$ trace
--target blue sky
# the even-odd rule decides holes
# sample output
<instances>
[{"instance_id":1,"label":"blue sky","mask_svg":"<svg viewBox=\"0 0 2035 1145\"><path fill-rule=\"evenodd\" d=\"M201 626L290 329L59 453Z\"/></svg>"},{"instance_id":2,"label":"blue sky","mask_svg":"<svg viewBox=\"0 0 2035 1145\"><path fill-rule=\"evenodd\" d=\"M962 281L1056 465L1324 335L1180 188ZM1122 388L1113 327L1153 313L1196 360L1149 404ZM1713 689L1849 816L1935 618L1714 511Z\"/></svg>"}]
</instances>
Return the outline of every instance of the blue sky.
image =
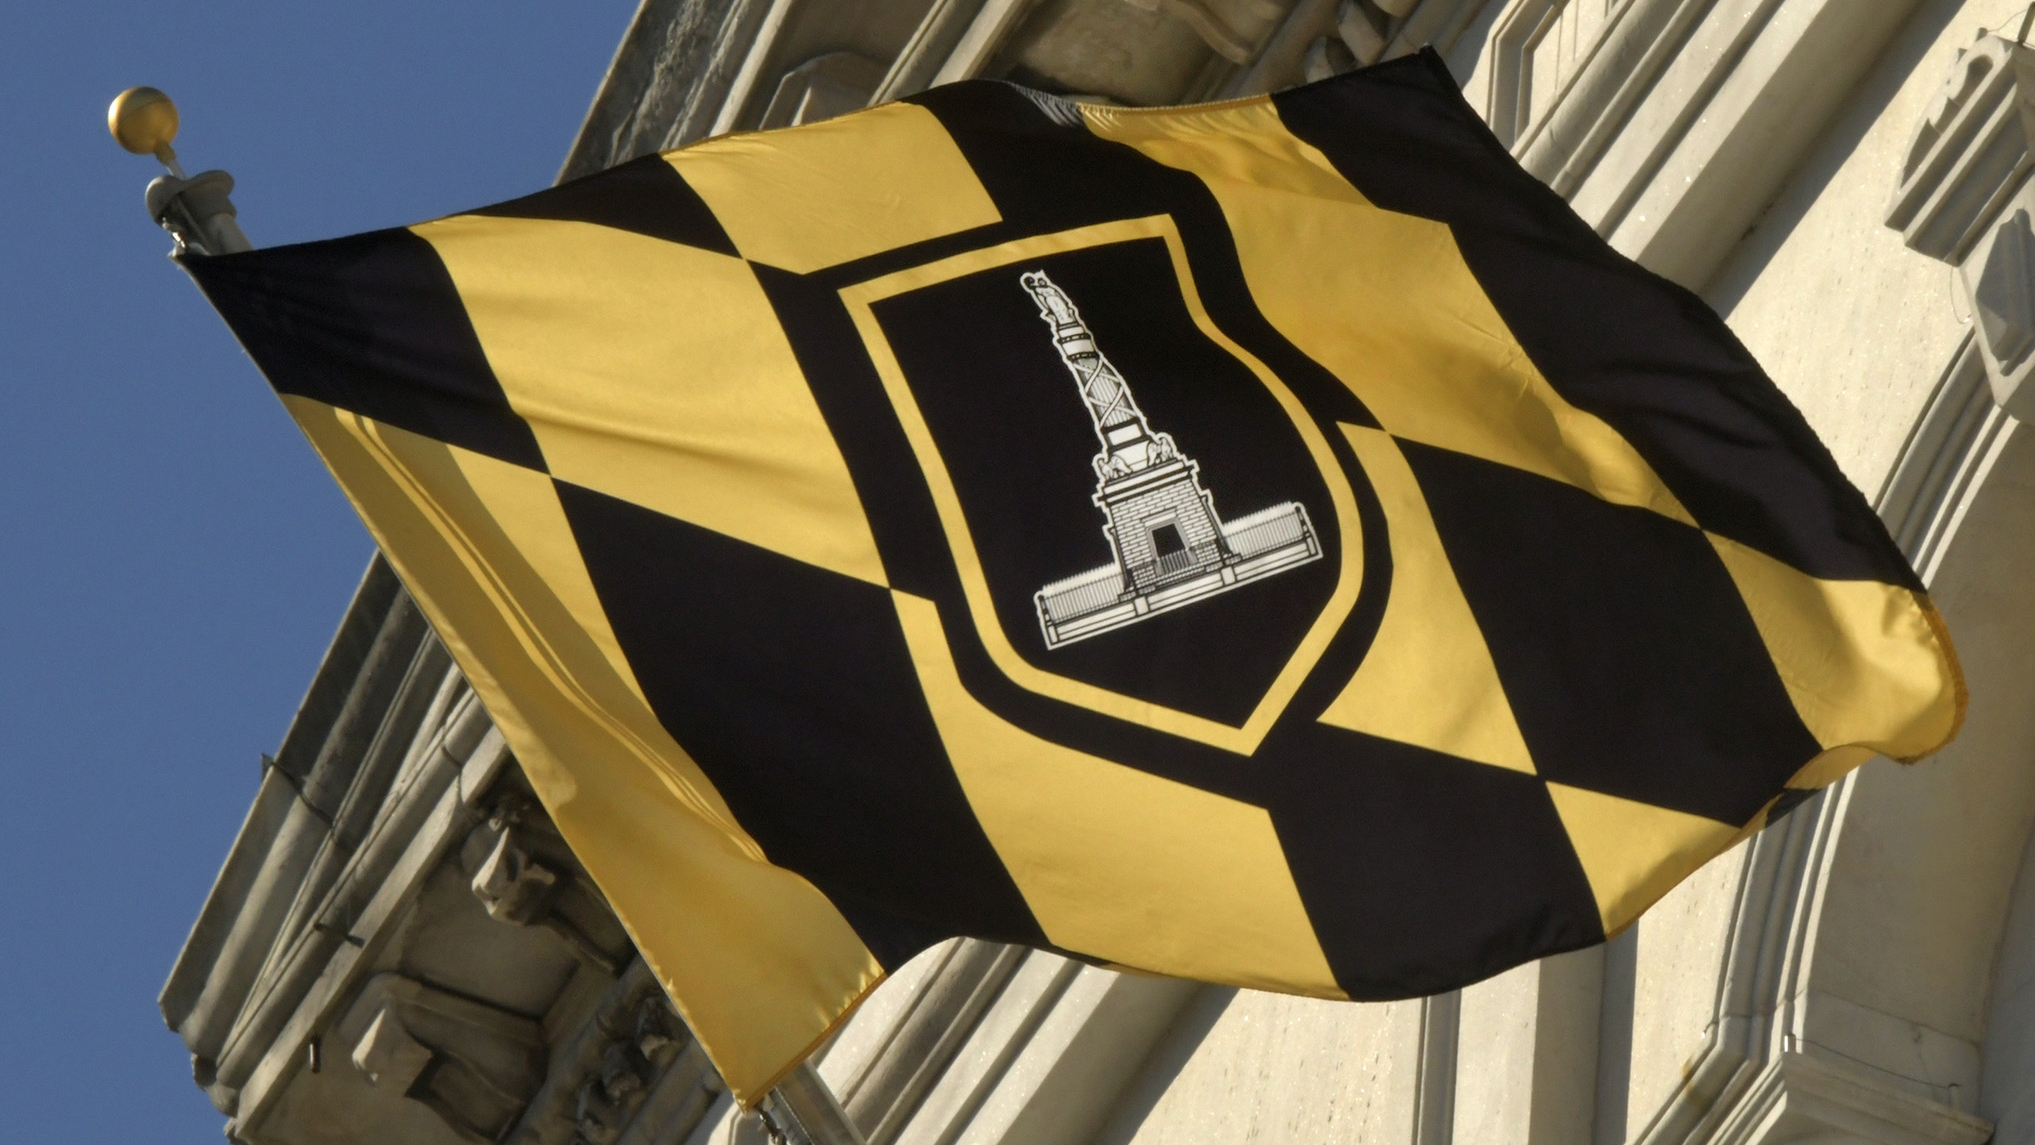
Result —
<instances>
[{"instance_id":1,"label":"blue sky","mask_svg":"<svg viewBox=\"0 0 2035 1145\"><path fill-rule=\"evenodd\" d=\"M9 167L0 253L0 883L0 1084L10 1141L217 1143L222 1120L190 1081L185 1051L161 1023L154 1000L257 786L259 752L274 749L372 551L367 536L277 402L188 281L164 257L169 240L146 219L140 199L155 163L118 150L104 128L106 103L124 87L147 83L170 92L184 115L177 150L187 170L230 169L244 228L259 246L419 221L549 184L634 8L634 0L301 2L82 2L14 6L0 40L0 159Z\"/></svg>"}]
</instances>

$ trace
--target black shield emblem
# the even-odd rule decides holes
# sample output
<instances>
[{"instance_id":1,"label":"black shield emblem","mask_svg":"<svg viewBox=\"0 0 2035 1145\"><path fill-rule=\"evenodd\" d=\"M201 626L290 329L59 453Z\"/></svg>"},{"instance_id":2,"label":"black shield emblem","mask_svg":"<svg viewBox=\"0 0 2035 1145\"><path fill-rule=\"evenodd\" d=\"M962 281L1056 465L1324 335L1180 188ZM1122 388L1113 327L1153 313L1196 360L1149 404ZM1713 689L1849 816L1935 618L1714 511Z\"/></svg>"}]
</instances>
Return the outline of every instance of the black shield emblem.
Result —
<instances>
[{"instance_id":1,"label":"black shield emblem","mask_svg":"<svg viewBox=\"0 0 2035 1145\"><path fill-rule=\"evenodd\" d=\"M1112 224L1083 244L1058 235L983 251L844 292L873 353L943 508L978 630L1007 654L998 661L1020 685L1244 751L1260 736L1351 604L1361 575L1353 498L1323 434L1272 372L1225 337L1200 306L1168 219Z\"/></svg>"}]
</instances>

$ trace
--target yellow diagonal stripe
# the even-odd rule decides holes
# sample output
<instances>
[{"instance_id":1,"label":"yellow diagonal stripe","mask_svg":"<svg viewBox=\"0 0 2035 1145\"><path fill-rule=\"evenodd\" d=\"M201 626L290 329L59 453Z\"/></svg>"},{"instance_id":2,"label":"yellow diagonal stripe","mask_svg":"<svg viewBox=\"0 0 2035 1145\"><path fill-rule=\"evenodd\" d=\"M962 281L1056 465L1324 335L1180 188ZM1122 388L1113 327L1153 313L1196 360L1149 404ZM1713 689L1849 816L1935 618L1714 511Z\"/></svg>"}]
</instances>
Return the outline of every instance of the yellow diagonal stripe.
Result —
<instances>
[{"instance_id":1,"label":"yellow diagonal stripe","mask_svg":"<svg viewBox=\"0 0 2035 1145\"><path fill-rule=\"evenodd\" d=\"M1320 152L1287 132L1269 99L1164 114L1083 106L1091 130L1201 178L1226 213L1247 282L1262 312L1289 340L1347 384L1390 434L1461 452L1572 484L1613 503L1648 508L1688 524L1694 521L1636 451L1608 424L1562 399L1533 365L1471 273L1445 224L1376 208L1338 174Z\"/></svg>"},{"instance_id":2,"label":"yellow diagonal stripe","mask_svg":"<svg viewBox=\"0 0 2035 1145\"><path fill-rule=\"evenodd\" d=\"M803 878L771 865L734 820L710 782L649 712L609 630L550 479L539 473L456 448L300 397L284 399L486 706L546 809L610 902L736 1095L751 1103L882 976L879 966L832 904Z\"/></svg>"},{"instance_id":3,"label":"yellow diagonal stripe","mask_svg":"<svg viewBox=\"0 0 2035 1145\"><path fill-rule=\"evenodd\" d=\"M616 229L578 222L462 216L414 227L445 261L488 359L513 408L530 423L553 475L815 565L881 584L881 561L849 473L773 312L750 268L741 260Z\"/></svg>"},{"instance_id":4,"label":"yellow diagonal stripe","mask_svg":"<svg viewBox=\"0 0 2035 1145\"><path fill-rule=\"evenodd\" d=\"M896 103L788 131L723 136L668 153L665 157L704 199L745 258L801 273L1000 221L999 212L957 146L931 112L912 104Z\"/></svg>"},{"instance_id":5,"label":"yellow diagonal stripe","mask_svg":"<svg viewBox=\"0 0 2035 1145\"><path fill-rule=\"evenodd\" d=\"M1548 790L1597 900L1606 935L1616 934L1700 866L1732 845L1745 829L1710 819L1576 787L1549 782Z\"/></svg>"},{"instance_id":6,"label":"yellow diagonal stripe","mask_svg":"<svg viewBox=\"0 0 2035 1145\"><path fill-rule=\"evenodd\" d=\"M928 600L893 590L894 601L922 687L967 798L1050 942L1121 966L1242 986L1342 998L1301 901L1268 811L1046 741L1003 720L976 701L959 679L936 607Z\"/></svg>"},{"instance_id":7,"label":"yellow diagonal stripe","mask_svg":"<svg viewBox=\"0 0 2035 1145\"><path fill-rule=\"evenodd\" d=\"M1963 689L1953 652L1927 599L1907 589L1874 581L1832 581L1812 577L1781 561L1730 539L1706 533L1738 588L1801 719L1824 748L1858 746L1899 759L1911 759L1951 740L1962 718ZM1843 773L1836 766L1848 757L1853 767L1870 754L1853 753L1847 757L1831 756L1814 774L1826 782Z\"/></svg>"},{"instance_id":8,"label":"yellow diagonal stripe","mask_svg":"<svg viewBox=\"0 0 2035 1145\"><path fill-rule=\"evenodd\" d=\"M1529 774L1535 770L1485 641L1459 585L1414 474L1392 437L1380 431L1344 424L1342 428L1379 497L1387 523L1393 572L1386 610L1375 639L1351 681L1320 716L1322 722Z\"/></svg>"}]
</instances>

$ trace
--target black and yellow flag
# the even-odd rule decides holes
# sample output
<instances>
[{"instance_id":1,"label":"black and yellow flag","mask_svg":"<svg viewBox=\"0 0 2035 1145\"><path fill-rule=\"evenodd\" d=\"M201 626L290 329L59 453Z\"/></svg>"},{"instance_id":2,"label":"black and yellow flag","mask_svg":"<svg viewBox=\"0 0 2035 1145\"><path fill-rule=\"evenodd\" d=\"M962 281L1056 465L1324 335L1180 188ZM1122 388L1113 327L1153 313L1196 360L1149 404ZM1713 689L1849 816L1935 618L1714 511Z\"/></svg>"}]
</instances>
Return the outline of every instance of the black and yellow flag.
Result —
<instances>
[{"instance_id":1,"label":"black and yellow flag","mask_svg":"<svg viewBox=\"0 0 2035 1145\"><path fill-rule=\"evenodd\" d=\"M1622 258L1506 155L1429 54L1270 97L1156 112L1080 106L999 83L965 83L807 128L715 139L494 207L409 228L186 263L281 395L479 692L548 808L737 1094L752 1102L903 959L953 934L1031 944L1141 970L1317 996L1380 999L1444 991L1541 955L1599 942L1801 790L1822 786L1876 752L1914 758L1955 733L1962 696L1951 647L1914 574L1800 416L1701 301Z\"/></svg>"}]
</instances>

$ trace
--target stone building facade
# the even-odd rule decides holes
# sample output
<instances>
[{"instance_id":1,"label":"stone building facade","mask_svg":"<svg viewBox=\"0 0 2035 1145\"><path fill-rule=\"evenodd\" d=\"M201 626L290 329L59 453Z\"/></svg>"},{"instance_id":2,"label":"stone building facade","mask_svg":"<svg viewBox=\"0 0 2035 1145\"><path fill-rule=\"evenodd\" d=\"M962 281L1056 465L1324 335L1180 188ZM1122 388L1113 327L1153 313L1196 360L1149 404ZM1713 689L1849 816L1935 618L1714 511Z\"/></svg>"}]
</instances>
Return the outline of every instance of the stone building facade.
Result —
<instances>
[{"instance_id":1,"label":"stone building facade","mask_svg":"<svg viewBox=\"0 0 2035 1145\"><path fill-rule=\"evenodd\" d=\"M1700 871L1612 944L1522 967L1449 996L1387 1004L1335 1004L1123 975L1041 954L964 940L927 952L878 990L816 1062L861 1137L877 1145L1361 1142L1389 1145L2035 1144L2035 458L2017 417L2035 415L2034 59L2021 0L644 0L565 164L566 177L717 133L809 121L962 77L991 76L1125 105L1187 102L1263 91L1433 44L1504 142L1618 248L1716 306L1824 437L1927 579L1958 641L1971 688L1970 720L1956 745L1915 767L1875 761ZM764 1127L735 1113L416 609L377 561L288 732L162 998L233 1138L261 1145L488 1141L649 1145L761 1142Z\"/></svg>"}]
</instances>

